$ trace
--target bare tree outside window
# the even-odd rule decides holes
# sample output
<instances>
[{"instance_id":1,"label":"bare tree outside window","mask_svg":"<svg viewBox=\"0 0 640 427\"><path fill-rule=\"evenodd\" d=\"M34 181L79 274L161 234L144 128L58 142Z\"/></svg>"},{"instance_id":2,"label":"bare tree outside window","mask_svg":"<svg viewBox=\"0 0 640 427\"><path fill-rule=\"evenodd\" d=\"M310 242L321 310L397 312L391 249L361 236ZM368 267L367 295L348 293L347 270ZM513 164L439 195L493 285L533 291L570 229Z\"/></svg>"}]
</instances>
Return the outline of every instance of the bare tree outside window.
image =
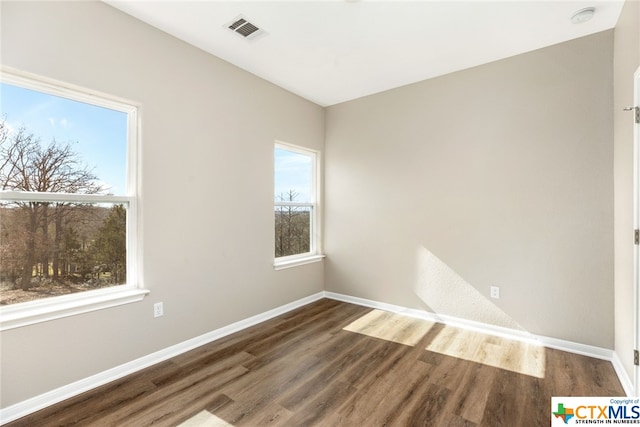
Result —
<instances>
[{"instance_id":1,"label":"bare tree outside window","mask_svg":"<svg viewBox=\"0 0 640 427\"><path fill-rule=\"evenodd\" d=\"M126 208L120 204L95 204L71 201L48 201L43 195L43 200L3 200L0 204L0 306L122 284L126 282ZM106 193L106 189L70 143L61 143L54 139L46 143L24 127L12 131L4 117L0 122L0 190L39 194L51 193L93 195Z\"/></svg>"},{"instance_id":2,"label":"bare tree outside window","mask_svg":"<svg viewBox=\"0 0 640 427\"><path fill-rule=\"evenodd\" d=\"M274 209L275 223L275 259L296 256L307 256L314 252L315 217L316 197L315 180L316 156L315 152L294 146L276 144L274 159L275 181L274 195L275 199Z\"/></svg>"},{"instance_id":3,"label":"bare tree outside window","mask_svg":"<svg viewBox=\"0 0 640 427\"><path fill-rule=\"evenodd\" d=\"M311 208L305 206L275 205L275 258L305 253L310 252ZM298 193L291 189L288 193L279 195L280 202L296 202L298 197Z\"/></svg>"}]
</instances>

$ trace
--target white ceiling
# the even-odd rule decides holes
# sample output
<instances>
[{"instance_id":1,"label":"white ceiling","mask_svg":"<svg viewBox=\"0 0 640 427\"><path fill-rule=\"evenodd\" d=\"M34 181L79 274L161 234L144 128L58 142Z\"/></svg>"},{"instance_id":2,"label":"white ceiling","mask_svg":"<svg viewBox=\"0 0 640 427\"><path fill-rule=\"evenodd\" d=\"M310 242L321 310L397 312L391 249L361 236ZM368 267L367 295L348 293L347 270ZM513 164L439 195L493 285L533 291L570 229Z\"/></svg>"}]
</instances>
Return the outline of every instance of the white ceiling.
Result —
<instances>
[{"instance_id":1,"label":"white ceiling","mask_svg":"<svg viewBox=\"0 0 640 427\"><path fill-rule=\"evenodd\" d=\"M504 58L615 27L623 5L622 0L530 1L513 0L491 1L377 1L373 0L267 1L213 1L103 0L118 9L254 74L322 106L327 106ZM224 26L239 15L243 15L268 33L254 40L245 40ZM572 24L570 18L576 10L592 6L596 8L594 19L582 24Z\"/></svg>"}]
</instances>

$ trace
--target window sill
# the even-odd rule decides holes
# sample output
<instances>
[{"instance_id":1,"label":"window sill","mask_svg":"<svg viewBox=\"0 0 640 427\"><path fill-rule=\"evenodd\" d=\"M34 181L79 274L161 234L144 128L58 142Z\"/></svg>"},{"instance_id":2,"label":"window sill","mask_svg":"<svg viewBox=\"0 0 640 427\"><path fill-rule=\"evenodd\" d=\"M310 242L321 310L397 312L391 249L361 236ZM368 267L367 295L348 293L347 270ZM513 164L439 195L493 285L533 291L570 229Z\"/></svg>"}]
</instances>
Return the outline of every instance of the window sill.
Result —
<instances>
[{"instance_id":1,"label":"window sill","mask_svg":"<svg viewBox=\"0 0 640 427\"><path fill-rule=\"evenodd\" d=\"M66 317L131 303L141 301L149 291L144 289L131 288L123 289L112 289L90 291L68 296L54 297L27 303L22 303L0 308L0 331L7 330Z\"/></svg>"},{"instance_id":2,"label":"window sill","mask_svg":"<svg viewBox=\"0 0 640 427\"><path fill-rule=\"evenodd\" d=\"M280 270L298 266L313 263L322 261L325 257L325 255L312 255L308 256L291 258L283 258L275 261L274 266L274 270Z\"/></svg>"}]
</instances>

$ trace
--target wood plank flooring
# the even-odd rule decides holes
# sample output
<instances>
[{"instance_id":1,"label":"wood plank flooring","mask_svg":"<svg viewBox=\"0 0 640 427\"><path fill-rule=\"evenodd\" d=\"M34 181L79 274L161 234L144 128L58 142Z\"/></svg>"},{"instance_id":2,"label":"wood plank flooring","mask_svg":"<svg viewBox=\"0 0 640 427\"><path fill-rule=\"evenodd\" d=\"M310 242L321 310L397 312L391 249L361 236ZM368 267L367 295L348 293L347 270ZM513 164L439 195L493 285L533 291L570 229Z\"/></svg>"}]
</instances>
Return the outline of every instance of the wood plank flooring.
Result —
<instances>
[{"instance_id":1,"label":"wood plank flooring","mask_svg":"<svg viewBox=\"0 0 640 427\"><path fill-rule=\"evenodd\" d=\"M550 425L551 396L623 396L624 392L609 362L480 334L328 299L324 299L209 344L11 423L6 426L172 426L482 426L538 427Z\"/></svg>"}]
</instances>

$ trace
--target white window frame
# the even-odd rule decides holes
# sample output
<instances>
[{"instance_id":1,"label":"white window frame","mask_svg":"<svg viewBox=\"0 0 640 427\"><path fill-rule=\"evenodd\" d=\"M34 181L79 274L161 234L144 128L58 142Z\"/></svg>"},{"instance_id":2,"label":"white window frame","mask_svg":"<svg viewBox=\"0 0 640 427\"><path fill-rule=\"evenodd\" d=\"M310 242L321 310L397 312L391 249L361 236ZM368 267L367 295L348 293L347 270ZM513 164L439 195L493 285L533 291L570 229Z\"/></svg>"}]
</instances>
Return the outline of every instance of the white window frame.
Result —
<instances>
[{"instance_id":1,"label":"white window frame","mask_svg":"<svg viewBox=\"0 0 640 427\"><path fill-rule=\"evenodd\" d=\"M274 208L279 206L306 207L310 208L310 251L305 253L298 254L274 258L274 269L279 270L316 262L322 261L325 256L322 254L321 227L322 221L320 200L321 190L320 185L321 181L320 168L321 156L319 151L279 141L275 141L274 149L282 149L311 157L312 162L311 202L284 202L274 201Z\"/></svg>"},{"instance_id":2,"label":"white window frame","mask_svg":"<svg viewBox=\"0 0 640 427\"><path fill-rule=\"evenodd\" d=\"M139 184L138 177L140 167L138 155L140 140L140 124L139 105L128 100L3 66L0 69L0 81L32 90L126 113L128 118L127 175L126 195L107 195L23 192L19 191L0 191L0 201L40 201L57 202L64 201L92 203L121 204L127 209L127 273L126 284L103 289L86 291L68 295L52 297L0 307L0 331L6 330L139 301L150 291L143 288L141 261L140 232L139 222L140 210L138 203Z\"/></svg>"}]
</instances>

